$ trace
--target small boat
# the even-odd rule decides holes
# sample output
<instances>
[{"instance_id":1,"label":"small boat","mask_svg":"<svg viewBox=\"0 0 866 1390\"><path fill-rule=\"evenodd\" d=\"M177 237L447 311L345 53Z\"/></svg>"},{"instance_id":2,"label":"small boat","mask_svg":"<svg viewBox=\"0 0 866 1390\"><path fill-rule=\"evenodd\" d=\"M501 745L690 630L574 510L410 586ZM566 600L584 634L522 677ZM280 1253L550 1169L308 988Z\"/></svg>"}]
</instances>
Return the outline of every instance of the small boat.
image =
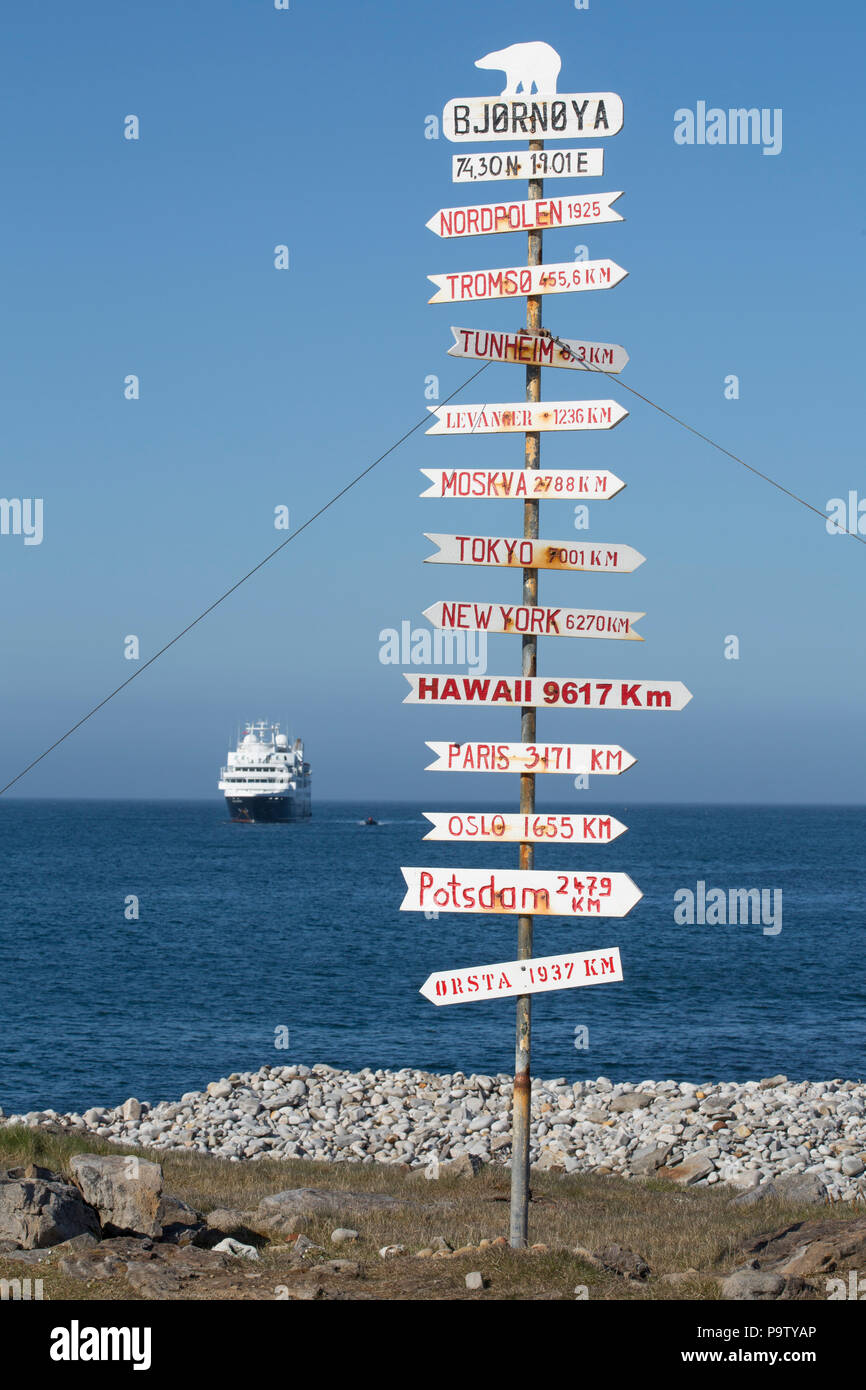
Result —
<instances>
[{"instance_id":1,"label":"small boat","mask_svg":"<svg viewBox=\"0 0 866 1390\"><path fill-rule=\"evenodd\" d=\"M369 816L361 823L367 826L376 826L380 823L371 816Z\"/></svg>"}]
</instances>

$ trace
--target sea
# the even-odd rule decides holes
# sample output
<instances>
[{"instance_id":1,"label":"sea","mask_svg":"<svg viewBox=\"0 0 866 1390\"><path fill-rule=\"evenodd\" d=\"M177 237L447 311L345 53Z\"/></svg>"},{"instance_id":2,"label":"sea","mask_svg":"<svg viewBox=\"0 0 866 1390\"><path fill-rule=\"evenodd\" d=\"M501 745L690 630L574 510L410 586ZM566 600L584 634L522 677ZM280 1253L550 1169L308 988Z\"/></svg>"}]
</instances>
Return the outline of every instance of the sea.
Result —
<instances>
[{"instance_id":1,"label":"sea","mask_svg":"<svg viewBox=\"0 0 866 1390\"><path fill-rule=\"evenodd\" d=\"M516 917L404 911L402 867L516 868L517 845L422 842L429 825L419 806L400 803L315 803L311 821L286 825L234 825L219 802L2 800L0 810L0 1105L6 1114L48 1108L64 1112L125 1101L176 1099L230 1073L299 1062L339 1067L497 1074L513 1072L515 1015L513 999L435 1007L418 992L429 973L506 961L516 957ZM538 846L537 869L630 874L644 896L624 919L536 917L534 954L620 947L624 980L533 996L531 1073L539 1078L740 1081L783 1073L792 1079L863 1079L866 1008L864 866L866 807L604 806L629 829L609 845ZM731 889L758 889L765 909L762 920L727 921Z\"/></svg>"}]
</instances>

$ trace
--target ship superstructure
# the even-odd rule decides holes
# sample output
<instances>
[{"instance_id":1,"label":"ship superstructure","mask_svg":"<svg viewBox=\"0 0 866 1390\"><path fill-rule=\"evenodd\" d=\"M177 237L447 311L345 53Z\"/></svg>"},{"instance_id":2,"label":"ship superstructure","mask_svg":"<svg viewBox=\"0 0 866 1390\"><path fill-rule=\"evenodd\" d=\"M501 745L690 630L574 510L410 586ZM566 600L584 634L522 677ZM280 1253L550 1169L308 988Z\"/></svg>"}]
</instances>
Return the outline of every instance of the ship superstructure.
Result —
<instances>
[{"instance_id":1,"label":"ship superstructure","mask_svg":"<svg viewBox=\"0 0 866 1390\"><path fill-rule=\"evenodd\" d=\"M307 819L311 816L311 776L309 763L305 762L303 743L299 738L290 744L289 737L280 731L280 725L261 721L245 725L235 750L227 753L227 766L222 768L219 789L224 792L230 817L235 821L256 822L283 822Z\"/></svg>"}]
</instances>

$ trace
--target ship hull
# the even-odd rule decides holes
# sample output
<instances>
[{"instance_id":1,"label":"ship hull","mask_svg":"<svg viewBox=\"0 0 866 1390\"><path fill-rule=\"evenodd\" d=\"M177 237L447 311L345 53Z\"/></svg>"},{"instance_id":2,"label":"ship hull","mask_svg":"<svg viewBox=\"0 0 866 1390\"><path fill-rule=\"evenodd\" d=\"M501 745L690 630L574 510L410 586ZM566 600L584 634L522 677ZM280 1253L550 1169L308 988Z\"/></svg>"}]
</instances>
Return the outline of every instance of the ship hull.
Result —
<instances>
[{"instance_id":1,"label":"ship hull","mask_svg":"<svg viewBox=\"0 0 866 1390\"><path fill-rule=\"evenodd\" d=\"M296 799L284 796L257 795L244 797L226 796L226 803L230 819L234 821L249 823L284 823L304 820L311 817L311 809L309 799Z\"/></svg>"}]
</instances>

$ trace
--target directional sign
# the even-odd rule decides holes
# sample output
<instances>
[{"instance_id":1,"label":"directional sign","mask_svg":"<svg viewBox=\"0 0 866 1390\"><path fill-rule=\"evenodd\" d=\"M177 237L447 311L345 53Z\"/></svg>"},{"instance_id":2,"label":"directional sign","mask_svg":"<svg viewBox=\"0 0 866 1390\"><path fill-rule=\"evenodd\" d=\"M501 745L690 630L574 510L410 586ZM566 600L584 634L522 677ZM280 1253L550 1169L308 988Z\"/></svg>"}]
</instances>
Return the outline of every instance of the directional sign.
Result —
<instances>
[{"instance_id":1,"label":"directional sign","mask_svg":"<svg viewBox=\"0 0 866 1390\"><path fill-rule=\"evenodd\" d=\"M438 546L440 551L425 558L425 563L440 563L581 571L630 573L645 561L645 557L630 546L600 542L556 541L438 533L424 533L426 538Z\"/></svg>"},{"instance_id":2,"label":"directional sign","mask_svg":"<svg viewBox=\"0 0 866 1390\"><path fill-rule=\"evenodd\" d=\"M625 487L625 483L608 470L574 470L518 469L514 470L420 469L432 484L420 497L489 499L538 498L573 502L577 497L589 501L605 500L615 495Z\"/></svg>"},{"instance_id":3,"label":"directional sign","mask_svg":"<svg viewBox=\"0 0 866 1390\"><path fill-rule=\"evenodd\" d=\"M617 94L606 93L539 95L524 100L515 96L457 98L448 102L443 111L442 132L449 141L460 142L579 138L613 136L621 130L623 122L623 102Z\"/></svg>"},{"instance_id":4,"label":"directional sign","mask_svg":"<svg viewBox=\"0 0 866 1390\"><path fill-rule=\"evenodd\" d=\"M403 867L401 871L408 888L399 909L405 911L434 911L483 914L516 913L561 916L597 916L624 917L644 895L627 874L619 873L606 874L588 870L572 871L501 869Z\"/></svg>"},{"instance_id":5,"label":"directional sign","mask_svg":"<svg viewBox=\"0 0 866 1390\"><path fill-rule=\"evenodd\" d=\"M602 259L529 266L521 266L447 274L431 275L427 277L437 288L437 293L430 298L429 303L454 303L490 299L613 288L629 273L610 259Z\"/></svg>"},{"instance_id":6,"label":"directional sign","mask_svg":"<svg viewBox=\"0 0 866 1390\"><path fill-rule=\"evenodd\" d=\"M628 829L611 815L560 813L523 814L489 812L422 812L434 827L423 838L429 841L521 842L528 843L609 843Z\"/></svg>"},{"instance_id":7,"label":"directional sign","mask_svg":"<svg viewBox=\"0 0 866 1390\"><path fill-rule=\"evenodd\" d=\"M429 435L449 435L609 429L621 422L629 412L614 400L600 400L481 404L454 406L428 407L437 423L425 432Z\"/></svg>"},{"instance_id":8,"label":"directional sign","mask_svg":"<svg viewBox=\"0 0 866 1390\"><path fill-rule=\"evenodd\" d=\"M531 743L485 743L475 742L453 743L428 741L427 745L437 757L425 770L441 771L546 773L618 775L634 765L637 759L618 745Z\"/></svg>"},{"instance_id":9,"label":"directional sign","mask_svg":"<svg viewBox=\"0 0 866 1390\"><path fill-rule=\"evenodd\" d=\"M512 201L486 205L460 206L440 209L424 224L442 239L519 231L527 231L600 224L624 220L621 214L610 206L623 194L620 190L583 197L559 197Z\"/></svg>"},{"instance_id":10,"label":"directional sign","mask_svg":"<svg viewBox=\"0 0 866 1390\"><path fill-rule=\"evenodd\" d=\"M591 150L576 149L463 154L452 156L452 182L457 183L501 181L517 179L542 179L572 177L595 177L603 175L604 161L604 149L600 147Z\"/></svg>"},{"instance_id":11,"label":"directional sign","mask_svg":"<svg viewBox=\"0 0 866 1390\"><path fill-rule=\"evenodd\" d=\"M634 625L645 613L568 608L516 606L488 603L441 601L424 610L424 615L433 626L452 631L476 631L563 636L577 638L597 637L601 638L643 641L643 637L634 630Z\"/></svg>"},{"instance_id":12,"label":"directional sign","mask_svg":"<svg viewBox=\"0 0 866 1390\"><path fill-rule=\"evenodd\" d=\"M564 708L605 708L611 710L682 710L693 696L680 681L667 682L577 677L530 677L466 676L455 674L404 674L411 688L403 703Z\"/></svg>"},{"instance_id":13,"label":"directional sign","mask_svg":"<svg viewBox=\"0 0 866 1390\"><path fill-rule=\"evenodd\" d=\"M507 998L545 991L566 989L623 980L619 948L599 948L593 951L579 952L450 970L431 974L419 992L437 1006L495 998Z\"/></svg>"},{"instance_id":14,"label":"directional sign","mask_svg":"<svg viewBox=\"0 0 866 1390\"><path fill-rule=\"evenodd\" d=\"M613 374L619 373L629 361L627 350L618 345L557 338L524 330L513 333L487 330L468 329L451 326L455 341L448 354L459 358L586 370L598 370Z\"/></svg>"}]
</instances>

